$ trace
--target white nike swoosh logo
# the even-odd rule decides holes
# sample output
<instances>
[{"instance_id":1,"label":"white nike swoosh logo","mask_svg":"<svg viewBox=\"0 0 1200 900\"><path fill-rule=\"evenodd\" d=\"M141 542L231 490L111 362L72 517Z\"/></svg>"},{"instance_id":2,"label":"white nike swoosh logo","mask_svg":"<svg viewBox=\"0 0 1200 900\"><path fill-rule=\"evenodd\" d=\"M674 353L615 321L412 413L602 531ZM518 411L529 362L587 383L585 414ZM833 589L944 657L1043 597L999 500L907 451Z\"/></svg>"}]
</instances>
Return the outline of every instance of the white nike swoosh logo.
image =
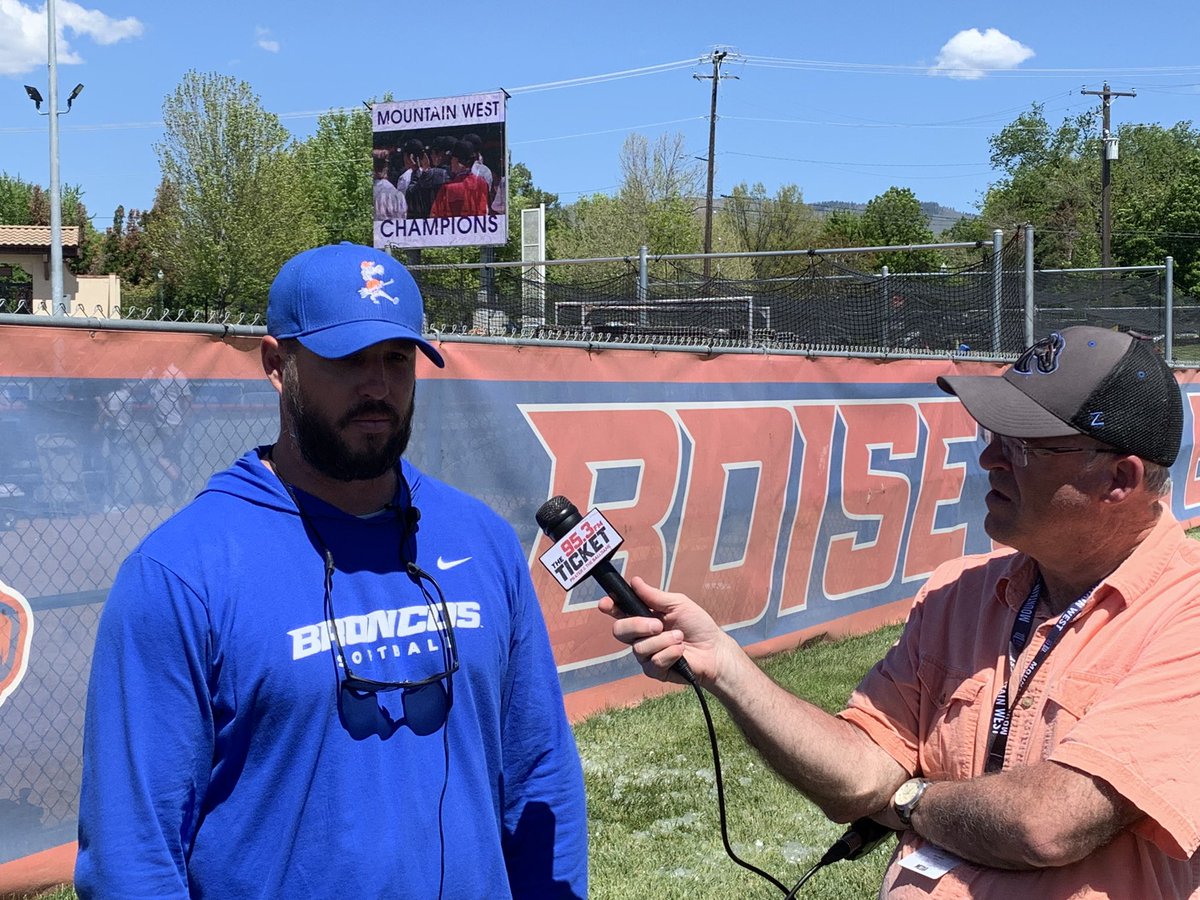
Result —
<instances>
[{"instance_id":1,"label":"white nike swoosh logo","mask_svg":"<svg viewBox=\"0 0 1200 900\"><path fill-rule=\"evenodd\" d=\"M436 562L437 568L441 571L447 571L470 560L471 556L453 560L445 560L439 555Z\"/></svg>"}]
</instances>

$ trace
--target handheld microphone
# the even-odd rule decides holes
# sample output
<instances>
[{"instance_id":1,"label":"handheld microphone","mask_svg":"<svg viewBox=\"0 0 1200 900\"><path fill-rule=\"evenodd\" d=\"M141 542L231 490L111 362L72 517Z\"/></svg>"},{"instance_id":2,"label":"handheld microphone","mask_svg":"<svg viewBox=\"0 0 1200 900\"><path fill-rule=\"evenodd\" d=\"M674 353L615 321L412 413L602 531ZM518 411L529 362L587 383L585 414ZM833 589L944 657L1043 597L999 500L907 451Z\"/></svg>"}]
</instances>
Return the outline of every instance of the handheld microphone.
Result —
<instances>
[{"instance_id":1,"label":"handheld microphone","mask_svg":"<svg viewBox=\"0 0 1200 900\"><path fill-rule=\"evenodd\" d=\"M829 849L821 860L821 865L827 865L844 859L857 860L868 854L881 843L896 832L868 817L864 817L854 821L847 830Z\"/></svg>"},{"instance_id":2,"label":"handheld microphone","mask_svg":"<svg viewBox=\"0 0 1200 900\"><path fill-rule=\"evenodd\" d=\"M603 590L627 616L654 617L654 615L628 584L606 556L598 562L592 562L586 574L595 579ZM541 530L553 541L559 542L584 520L577 508L570 500L562 496L555 496L546 501L537 511L534 518ZM671 667L690 683L695 685L695 677L685 659L681 658Z\"/></svg>"}]
</instances>

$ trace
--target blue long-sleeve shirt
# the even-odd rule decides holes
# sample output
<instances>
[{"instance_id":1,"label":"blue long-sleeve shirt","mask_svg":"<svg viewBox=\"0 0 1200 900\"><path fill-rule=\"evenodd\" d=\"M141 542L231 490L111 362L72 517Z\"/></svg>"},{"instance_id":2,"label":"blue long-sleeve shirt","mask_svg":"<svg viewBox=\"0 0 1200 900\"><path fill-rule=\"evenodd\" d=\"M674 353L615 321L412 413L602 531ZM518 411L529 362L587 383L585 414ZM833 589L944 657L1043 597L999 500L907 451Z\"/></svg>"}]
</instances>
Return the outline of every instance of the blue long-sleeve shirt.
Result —
<instances>
[{"instance_id":1,"label":"blue long-sleeve shirt","mask_svg":"<svg viewBox=\"0 0 1200 900\"><path fill-rule=\"evenodd\" d=\"M214 478L195 501L147 537L123 564L101 617L88 693L76 889L85 898L254 897L572 898L586 896L586 818L581 771L545 629L521 548L510 526L479 502L402 463L419 521L413 534L407 497L397 495L400 510L356 518L298 491L303 518L279 481L252 451ZM444 685L339 700L339 671L325 611L323 543L334 557L332 613L353 673L380 681L417 681L445 666L445 633L419 583L403 567L409 559L434 576L444 593L461 662L447 715Z\"/></svg>"}]
</instances>

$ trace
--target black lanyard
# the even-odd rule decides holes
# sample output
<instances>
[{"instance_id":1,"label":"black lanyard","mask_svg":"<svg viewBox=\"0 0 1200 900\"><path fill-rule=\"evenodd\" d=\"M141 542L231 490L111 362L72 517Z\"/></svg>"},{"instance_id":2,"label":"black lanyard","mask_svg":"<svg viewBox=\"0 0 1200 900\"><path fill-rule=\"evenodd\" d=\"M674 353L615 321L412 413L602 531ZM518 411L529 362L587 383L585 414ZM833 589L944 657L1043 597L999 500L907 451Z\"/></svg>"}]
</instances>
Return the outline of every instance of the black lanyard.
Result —
<instances>
[{"instance_id":1,"label":"black lanyard","mask_svg":"<svg viewBox=\"0 0 1200 900\"><path fill-rule=\"evenodd\" d=\"M1022 675L1011 704L1008 700L1008 683L1006 679L995 701L991 722L989 749L985 772L996 772L1003 768L1013 709L1031 680L1057 643L1065 630L1080 612L1095 589L1094 587L1084 593L1063 612L1043 644L1028 665ZM1040 596L1042 584L1040 578L1024 603L1014 623L1010 646L1010 662L1014 664L1028 641L1032 628L1034 615Z\"/></svg>"}]
</instances>

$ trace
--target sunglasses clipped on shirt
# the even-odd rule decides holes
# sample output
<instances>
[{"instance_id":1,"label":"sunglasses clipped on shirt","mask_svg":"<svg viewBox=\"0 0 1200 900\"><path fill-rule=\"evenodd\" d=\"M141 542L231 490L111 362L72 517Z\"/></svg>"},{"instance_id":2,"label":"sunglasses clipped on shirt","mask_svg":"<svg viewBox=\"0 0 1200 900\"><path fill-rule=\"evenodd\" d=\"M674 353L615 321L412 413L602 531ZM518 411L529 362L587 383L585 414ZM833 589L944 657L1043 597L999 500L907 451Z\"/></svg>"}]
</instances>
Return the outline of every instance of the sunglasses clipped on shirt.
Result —
<instances>
[{"instance_id":1,"label":"sunglasses clipped on shirt","mask_svg":"<svg viewBox=\"0 0 1200 900\"><path fill-rule=\"evenodd\" d=\"M416 580L429 608L439 639L443 659L441 672L418 680L388 681L369 679L354 674L341 641L333 601L333 584L334 562L329 548L322 548L325 562L324 593L324 608L341 673L341 688L361 696L383 692L412 690L445 680L449 688L453 674L459 669L459 660L451 615L442 590L435 579L414 563L406 562L406 569ZM436 602L425 585L427 580L438 594Z\"/></svg>"},{"instance_id":2,"label":"sunglasses clipped on shirt","mask_svg":"<svg viewBox=\"0 0 1200 900\"><path fill-rule=\"evenodd\" d=\"M390 681L371 679L354 674L340 637L333 600L333 576L336 568L332 554L300 503L291 484L279 478L306 526L318 543L324 564L324 586L323 609L328 624L331 641L341 675L339 689L349 691L360 698L384 692L415 690L444 680L448 694L452 689L452 675L459 670L459 659L450 610L438 582L414 562L405 561L405 569L414 578L424 597L438 635L442 658L441 670L435 674L416 680ZM404 558L403 544L408 532L404 530L398 550L400 558ZM437 595L436 601L425 586L425 581L432 585Z\"/></svg>"},{"instance_id":3,"label":"sunglasses clipped on shirt","mask_svg":"<svg viewBox=\"0 0 1200 900\"><path fill-rule=\"evenodd\" d=\"M1047 456L1080 453L1128 455L1123 451L1112 448L1094 447L1032 445L1025 439L1000 434L981 427L979 437L984 447L990 446L994 442L998 442L1003 455L1015 468L1022 468L1028 465L1030 457L1042 454Z\"/></svg>"}]
</instances>

